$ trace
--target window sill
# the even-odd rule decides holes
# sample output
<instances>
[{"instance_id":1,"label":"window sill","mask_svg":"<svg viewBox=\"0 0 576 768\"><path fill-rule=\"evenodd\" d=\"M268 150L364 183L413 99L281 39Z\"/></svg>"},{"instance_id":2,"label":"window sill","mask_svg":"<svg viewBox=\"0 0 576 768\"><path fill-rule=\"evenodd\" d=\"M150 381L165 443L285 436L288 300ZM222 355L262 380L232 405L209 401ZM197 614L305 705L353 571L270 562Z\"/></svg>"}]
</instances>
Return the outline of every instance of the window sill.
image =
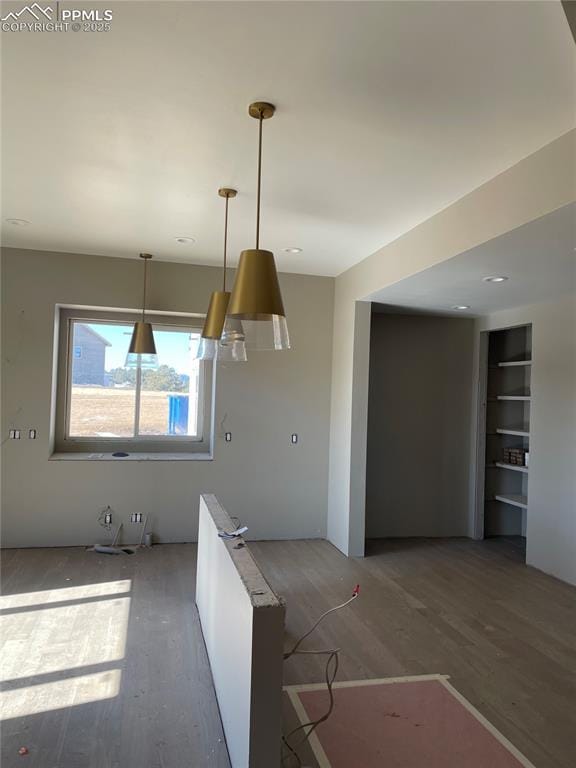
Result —
<instances>
[{"instance_id":1,"label":"window sill","mask_svg":"<svg viewBox=\"0 0 576 768\"><path fill-rule=\"evenodd\" d=\"M157 453L141 453L135 452L123 457L115 457L111 452L107 453L101 452L55 452L49 458L50 461L104 461L123 462L134 461L138 462L155 461L209 461L213 460L213 455L207 452L203 453L187 453L181 452L171 453L167 452Z\"/></svg>"}]
</instances>

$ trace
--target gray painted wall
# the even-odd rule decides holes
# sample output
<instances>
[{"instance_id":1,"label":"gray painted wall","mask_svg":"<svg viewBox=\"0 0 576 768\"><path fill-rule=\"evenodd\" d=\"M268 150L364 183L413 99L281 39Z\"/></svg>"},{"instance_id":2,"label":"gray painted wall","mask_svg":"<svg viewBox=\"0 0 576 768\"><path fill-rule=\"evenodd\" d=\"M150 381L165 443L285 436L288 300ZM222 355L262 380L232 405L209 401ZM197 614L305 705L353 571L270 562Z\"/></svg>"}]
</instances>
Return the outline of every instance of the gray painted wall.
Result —
<instances>
[{"instance_id":1,"label":"gray painted wall","mask_svg":"<svg viewBox=\"0 0 576 768\"><path fill-rule=\"evenodd\" d=\"M530 469L528 479L527 543L527 563L576 585L576 294L572 293L555 302L538 304L495 313L478 321L476 331L492 330L522 324L532 323L532 354L530 436Z\"/></svg>"},{"instance_id":2,"label":"gray painted wall","mask_svg":"<svg viewBox=\"0 0 576 768\"><path fill-rule=\"evenodd\" d=\"M76 545L92 543L105 533L95 522L99 511L109 503L126 523L134 510L152 516L154 530L160 541L189 541L196 540L198 496L204 492L213 492L249 526L248 538L293 538L324 537L326 530L330 386L334 279L288 274L280 276L293 348L285 352L253 353L247 364L219 365L216 392L216 435L213 461L143 462L49 461L49 437L55 304L59 303L125 309L138 308L141 291L141 262L132 260L10 249L4 249L2 261L2 438L11 427L38 429L38 440L4 441L2 455L2 544L10 546ZM220 269L156 261L151 264L150 310L205 312L210 292L220 286ZM223 431L232 431L232 443L224 442ZM298 445L291 445L290 434L299 433Z\"/></svg>"},{"instance_id":3,"label":"gray painted wall","mask_svg":"<svg viewBox=\"0 0 576 768\"><path fill-rule=\"evenodd\" d=\"M372 316L371 334L366 497L366 538L394 536L464 536L468 534L473 357L474 351L474 320L410 315L382 314L375 312Z\"/></svg>"},{"instance_id":4,"label":"gray painted wall","mask_svg":"<svg viewBox=\"0 0 576 768\"><path fill-rule=\"evenodd\" d=\"M573 130L465 196L337 277L335 287L331 398L329 491L327 531L329 540L345 554L362 555L364 551L365 499L356 492L363 487L366 474L365 451L356 452L356 446L367 439L367 394L369 327L365 315L357 311L357 306L389 285L444 261L574 201L575 197L573 160L576 134Z\"/></svg>"}]
</instances>

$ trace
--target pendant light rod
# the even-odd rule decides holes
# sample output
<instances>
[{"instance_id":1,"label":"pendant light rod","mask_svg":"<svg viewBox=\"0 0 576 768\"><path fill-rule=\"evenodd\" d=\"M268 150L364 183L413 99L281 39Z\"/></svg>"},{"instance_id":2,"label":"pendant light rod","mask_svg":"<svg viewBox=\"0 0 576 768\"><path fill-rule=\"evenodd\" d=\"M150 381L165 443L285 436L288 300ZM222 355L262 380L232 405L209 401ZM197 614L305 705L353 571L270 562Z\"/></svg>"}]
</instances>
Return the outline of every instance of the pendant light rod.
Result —
<instances>
[{"instance_id":1,"label":"pendant light rod","mask_svg":"<svg viewBox=\"0 0 576 768\"><path fill-rule=\"evenodd\" d=\"M143 297L142 318L142 322L145 322L145 318L147 295L147 264L150 259L152 259L152 255L145 253L139 253L140 258L144 259L144 274Z\"/></svg>"},{"instance_id":2,"label":"pendant light rod","mask_svg":"<svg viewBox=\"0 0 576 768\"><path fill-rule=\"evenodd\" d=\"M221 188L217 191L220 196L225 198L225 211L224 234L224 243L223 266L223 292L226 292L227 257L227 243L228 221L228 209L229 199L235 197L237 194L237 190L230 188Z\"/></svg>"},{"instance_id":3,"label":"pendant light rod","mask_svg":"<svg viewBox=\"0 0 576 768\"><path fill-rule=\"evenodd\" d=\"M263 125L262 114L260 114L259 123L258 157L257 186L257 205L256 228L256 249L259 249L260 229L260 218L261 196L261 175L262 153L262 136L263 134L262 129Z\"/></svg>"},{"instance_id":4,"label":"pendant light rod","mask_svg":"<svg viewBox=\"0 0 576 768\"><path fill-rule=\"evenodd\" d=\"M227 261L227 242L228 220L228 209L229 199L227 196L225 199L225 215L224 238L224 243L223 266L223 291L226 292L226 283Z\"/></svg>"},{"instance_id":5,"label":"pendant light rod","mask_svg":"<svg viewBox=\"0 0 576 768\"><path fill-rule=\"evenodd\" d=\"M262 128L263 120L271 118L275 112L275 106L267 102L255 102L249 106L249 113L251 117L259 120L258 160L257 181L257 201L256 224L256 250L259 250L260 230L260 214L261 192L261 177L262 155L262 139L263 133Z\"/></svg>"},{"instance_id":6,"label":"pendant light rod","mask_svg":"<svg viewBox=\"0 0 576 768\"><path fill-rule=\"evenodd\" d=\"M141 370L157 368L157 353L154 338L152 325L146 321L146 315L148 272L147 263L152 258L152 254L140 253L139 257L144 260L144 275L142 309L141 320L135 322L131 340L125 364L126 368L136 368Z\"/></svg>"}]
</instances>

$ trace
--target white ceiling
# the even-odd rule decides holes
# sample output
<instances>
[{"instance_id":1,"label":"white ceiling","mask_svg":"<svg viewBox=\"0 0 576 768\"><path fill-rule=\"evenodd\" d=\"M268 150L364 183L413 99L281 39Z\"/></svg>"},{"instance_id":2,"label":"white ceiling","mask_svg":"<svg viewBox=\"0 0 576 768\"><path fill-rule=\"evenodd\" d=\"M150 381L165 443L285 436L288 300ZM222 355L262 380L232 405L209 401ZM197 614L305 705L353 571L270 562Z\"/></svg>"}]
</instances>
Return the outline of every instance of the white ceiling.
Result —
<instances>
[{"instance_id":1,"label":"white ceiling","mask_svg":"<svg viewBox=\"0 0 576 768\"><path fill-rule=\"evenodd\" d=\"M370 297L372 301L399 309L469 316L482 315L517 306L551 300L576 289L576 205L569 205L433 267L375 293ZM508 276L508 281L500 283L485 283L483 276ZM469 305L470 310L454 312L450 309L456 305Z\"/></svg>"},{"instance_id":2,"label":"white ceiling","mask_svg":"<svg viewBox=\"0 0 576 768\"><path fill-rule=\"evenodd\" d=\"M237 187L240 195L231 202L231 262L242 248L253 247L257 124L247 116L247 104L259 98L277 103L277 117L265 124L262 246L275 250L281 270L336 275L574 126L575 47L560 2L290 2L111 3L115 15L110 32L3 33L3 197L2 216L30 220L29 227L3 227L3 245L127 257L146 250L165 260L220 263L224 204L215 192L222 184ZM177 235L197 238L194 247L177 245ZM292 256L281 250L294 245L305 250ZM2 2L3 13L22 4Z\"/></svg>"}]
</instances>

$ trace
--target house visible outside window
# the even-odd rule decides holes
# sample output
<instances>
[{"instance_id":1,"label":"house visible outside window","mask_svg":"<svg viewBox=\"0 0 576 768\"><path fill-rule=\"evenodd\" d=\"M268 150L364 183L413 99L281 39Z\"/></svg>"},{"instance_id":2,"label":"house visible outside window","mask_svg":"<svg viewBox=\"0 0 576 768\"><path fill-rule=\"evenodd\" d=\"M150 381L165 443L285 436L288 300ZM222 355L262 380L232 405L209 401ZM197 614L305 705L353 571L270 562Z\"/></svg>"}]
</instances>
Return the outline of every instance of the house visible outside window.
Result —
<instances>
[{"instance_id":1,"label":"house visible outside window","mask_svg":"<svg viewBox=\"0 0 576 768\"><path fill-rule=\"evenodd\" d=\"M201 329L194 320L168 316L151 316L158 356L159 366L154 370L126 368L125 360L133 329L134 315L62 309L60 313L60 338L58 376L57 421L55 447L58 452L107 453L121 451L140 453L200 453L209 451L211 376L211 364L194 359Z\"/></svg>"}]
</instances>

